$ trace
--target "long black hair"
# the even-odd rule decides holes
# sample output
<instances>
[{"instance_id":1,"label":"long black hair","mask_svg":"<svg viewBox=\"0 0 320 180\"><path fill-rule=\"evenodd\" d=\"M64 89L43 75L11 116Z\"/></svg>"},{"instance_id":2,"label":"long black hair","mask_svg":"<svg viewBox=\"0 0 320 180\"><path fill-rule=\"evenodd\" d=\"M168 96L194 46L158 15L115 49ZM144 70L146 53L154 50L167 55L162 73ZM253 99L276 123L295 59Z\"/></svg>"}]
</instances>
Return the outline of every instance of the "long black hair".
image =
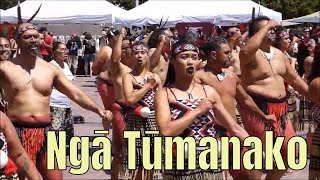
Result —
<instances>
[{"instance_id":1,"label":"long black hair","mask_svg":"<svg viewBox=\"0 0 320 180\"><path fill-rule=\"evenodd\" d=\"M310 74L308 78L309 82L310 82L314 79L320 77L320 52L318 48L317 50L315 50L314 56L314 60L312 65L312 69Z\"/></svg>"}]
</instances>

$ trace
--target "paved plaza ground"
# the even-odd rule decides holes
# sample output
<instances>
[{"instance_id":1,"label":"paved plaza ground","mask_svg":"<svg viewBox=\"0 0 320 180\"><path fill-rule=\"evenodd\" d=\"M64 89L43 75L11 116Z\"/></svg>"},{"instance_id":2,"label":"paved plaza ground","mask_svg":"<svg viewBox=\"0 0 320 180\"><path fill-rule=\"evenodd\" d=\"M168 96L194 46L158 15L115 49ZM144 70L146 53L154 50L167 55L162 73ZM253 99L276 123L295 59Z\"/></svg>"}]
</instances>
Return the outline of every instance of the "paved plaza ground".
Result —
<instances>
[{"instance_id":1,"label":"paved plaza ground","mask_svg":"<svg viewBox=\"0 0 320 180\"><path fill-rule=\"evenodd\" d=\"M94 136L94 130L103 130L100 117L93 113L83 109L79 106L73 102L72 106L72 110L74 115L79 115L85 117L85 124L75 124L75 136ZM100 105L102 106L102 102L96 88L95 81L95 77L76 77L76 85L82 89L89 96L93 99ZM102 179L110 179L110 171L96 171L90 167L88 172L84 175L73 175L69 173L70 166L68 163L68 168L64 172L64 179ZM290 173L281 179L308 179L308 165L304 170L298 171L294 171ZM229 175L227 179L232 179Z\"/></svg>"}]
</instances>

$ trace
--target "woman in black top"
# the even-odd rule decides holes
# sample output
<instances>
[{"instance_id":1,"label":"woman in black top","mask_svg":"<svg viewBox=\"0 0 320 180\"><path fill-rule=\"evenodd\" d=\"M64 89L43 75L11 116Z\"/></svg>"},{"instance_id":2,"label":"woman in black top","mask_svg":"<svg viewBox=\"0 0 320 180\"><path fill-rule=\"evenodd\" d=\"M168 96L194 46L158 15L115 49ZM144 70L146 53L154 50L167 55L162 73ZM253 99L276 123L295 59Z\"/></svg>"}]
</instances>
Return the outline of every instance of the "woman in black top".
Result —
<instances>
[{"instance_id":1,"label":"woman in black top","mask_svg":"<svg viewBox=\"0 0 320 180\"><path fill-rule=\"evenodd\" d=\"M84 53L84 57L85 65L84 63L85 76L88 76L88 65L90 65L90 78L92 75L92 65L95 58L95 54L96 50L95 46L96 44L95 40L93 39L91 34L90 33L86 33L85 36L85 40L84 38L83 44L85 47Z\"/></svg>"}]
</instances>

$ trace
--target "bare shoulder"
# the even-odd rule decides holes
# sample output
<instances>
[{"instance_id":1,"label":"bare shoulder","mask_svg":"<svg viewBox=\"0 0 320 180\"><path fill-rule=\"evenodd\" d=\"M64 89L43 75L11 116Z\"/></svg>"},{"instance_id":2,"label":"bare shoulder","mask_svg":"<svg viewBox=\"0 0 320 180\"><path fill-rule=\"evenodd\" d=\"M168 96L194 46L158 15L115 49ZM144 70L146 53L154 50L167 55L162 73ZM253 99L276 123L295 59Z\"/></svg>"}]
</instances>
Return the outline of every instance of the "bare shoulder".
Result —
<instances>
[{"instance_id":1,"label":"bare shoulder","mask_svg":"<svg viewBox=\"0 0 320 180\"><path fill-rule=\"evenodd\" d=\"M150 49L149 49L148 53L149 57L153 54L156 49L157 48L152 48Z\"/></svg>"},{"instance_id":2,"label":"bare shoulder","mask_svg":"<svg viewBox=\"0 0 320 180\"><path fill-rule=\"evenodd\" d=\"M205 89L206 93L208 96L209 97L216 94L217 93L215 89L208 85L203 85L204 89Z\"/></svg>"},{"instance_id":3,"label":"bare shoulder","mask_svg":"<svg viewBox=\"0 0 320 180\"><path fill-rule=\"evenodd\" d=\"M230 77L234 80L238 82L240 80L237 74L234 72L228 69L225 69L225 71L229 77Z\"/></svg>"},{"instance_id":4,"label":"bare shoulder","mask_svg":"<svg viewBox=\"0 0 320 180\"><path fill-rule=\"evenodd\" d=\"M309 86L311 86L309 87L315 90L320 91L320 77L313 79L310 84Z\"/></svg>"},{"instance_id":5,"label":"bare shoulder","mask_svg":"<svg viewBox=\"0 0 320 180\"><path fill-rule=\"evenodd\" d=\"M271 47L274 51L276 55L277 58L280 58L285 61L287 60L287 56L280 50L272 46Z\"/></svg>"},{"instance_id":6,"label":"bare shoulder","mask_svg":"<svg viewBox=\"0 0 320 180\"><path fill-rule=\"evenodd\" d=\"M98 53L97 52L96 59L101 62L107 61L106 60L111 58L112 53L112 49L108 46L103 46Z\"/></svg>"},{"instance_id":7,"label":"bare shoulder","mask_svg":"<svg viewBox=\"0 0 320 180\"><path fill-rule=\"evenodd\" d=\"M196 81L196 82L200 83L198 82L199 80L202 81L200 80L206 76L206 72L202 69L198 70L195 72L194 78Z\"/></svg>"}]
</instances>

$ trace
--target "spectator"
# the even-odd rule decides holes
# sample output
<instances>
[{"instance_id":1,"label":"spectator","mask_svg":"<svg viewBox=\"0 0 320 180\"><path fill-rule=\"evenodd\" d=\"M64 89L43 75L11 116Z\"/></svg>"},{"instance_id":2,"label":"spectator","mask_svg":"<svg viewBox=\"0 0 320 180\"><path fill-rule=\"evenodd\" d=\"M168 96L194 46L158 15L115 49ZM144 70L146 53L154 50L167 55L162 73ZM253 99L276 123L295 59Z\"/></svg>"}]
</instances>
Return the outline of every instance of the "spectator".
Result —
<instances>
[{"instance_id":1,"label":"spectator","mask_svg":"<svg viewBox=\"0 0 320 180\"><path fill-rule=\"evenodd\" d=\"M82 44L80 38L74 33L71 38L67 43L67 47L69 51L68 56L68 60L67 60L69 68L73 70L73 74L76 76L77 69L78 65L78 58L79 60L78 54L78 50L82 48Z\"/></svg>"},{"instance_id":2,"label":"spectator","mask_svg":"<svg viewBox=\"0 0 320 180\"><path fill-rule=\"evenodd\" d=\"M85 48L84 53L84 59L85 63L84 66L85 74L86 78L88 75L88 64L90 67L90 77L92 77L92 65L95 58L96 48L95 49L96 43L94 39L93 39L91 34L90 33L86 33L85 36L85 40L84 38L83 44Z\"/></svg>"},{"instance_id":3,"label":"spectator","mask_svg":"<svg viewBox=\"0 0 320 180\"><path fill-rule=\"evenodd\" d=\"M43 34L44 38L43 43L42 43L40 48L40 52L44 60L48 62L52 60L51 52L52 50L53 38L49 35L46 27L41 27L39 30L40 33Z\"/></svg>"}]
</instances>

